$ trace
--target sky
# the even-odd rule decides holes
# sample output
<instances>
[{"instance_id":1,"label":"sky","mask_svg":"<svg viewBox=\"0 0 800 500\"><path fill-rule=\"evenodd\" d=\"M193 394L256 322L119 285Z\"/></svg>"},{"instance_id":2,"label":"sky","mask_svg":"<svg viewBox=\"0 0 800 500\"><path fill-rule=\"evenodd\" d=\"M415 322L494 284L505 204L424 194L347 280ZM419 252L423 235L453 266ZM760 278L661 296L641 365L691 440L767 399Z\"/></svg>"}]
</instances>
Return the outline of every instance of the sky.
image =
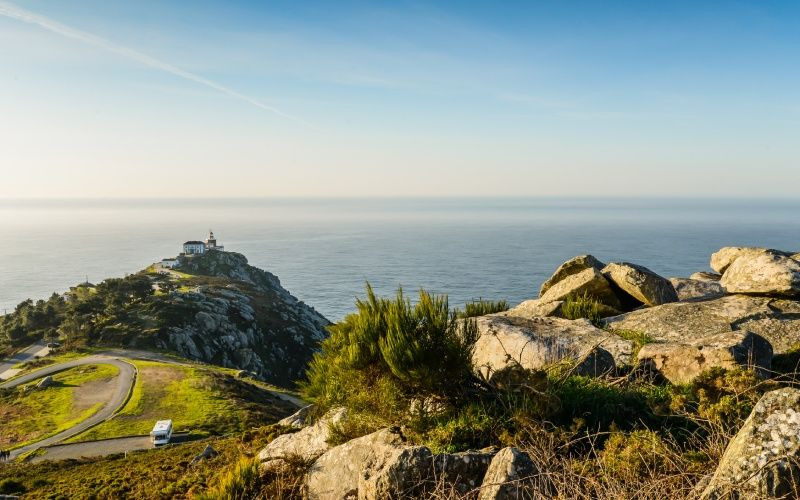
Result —
<instances>
[{"instance_id":1,"label":"sky","mask_svg":"<svg viewBox=\"0 0 800 500\"><path fill-rule=\"evenodd\" d=\"M575 196L798 197L800 169L800 1L687 2L562 1L544 2L386 2L238 1L0 0L0 198L81 198Z\"/></svg>"}]
</instances>

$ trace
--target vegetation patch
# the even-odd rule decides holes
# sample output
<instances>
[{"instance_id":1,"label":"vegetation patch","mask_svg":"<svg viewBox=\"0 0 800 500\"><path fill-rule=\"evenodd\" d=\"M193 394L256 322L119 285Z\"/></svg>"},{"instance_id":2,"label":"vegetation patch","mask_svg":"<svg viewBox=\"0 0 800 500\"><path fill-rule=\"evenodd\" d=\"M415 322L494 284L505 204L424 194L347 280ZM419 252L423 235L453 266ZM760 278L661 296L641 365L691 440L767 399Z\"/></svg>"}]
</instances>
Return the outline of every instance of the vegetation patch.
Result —
<instances>
[{"instance_id":1,"label":"vegetation patch","mask_svg":"<svg viewBox=\"0 0 800 500\"><path fill-rule=\"evenodd\" d=\"M219 435L234 432L240 432L251 427L271 423L293 412L296 407L278 398L265 389L238 379L226 373L210 368L189 365L185 366L168 363L135 360L138 374L131 398L122 410L113 418L76 437L71 441L84 441L140 434L148 434L157 420L172 419L176 431L190 431L203 435Z\"/></svg>"},{"instance_id":2,"label":"vegetation patch","mask_svg":"<svg viewBox=\"0 0 800 500\"><path fill-rule=\"evenodd\" d=\"M7 490L0 493L25 492L32 498L71 499L75 498L96 499L141 498L167 499L193 496L206 490L226 464L238 462L240 456L251 454L255 451L254 446L262 442L243 443L238 436L221 439L207 439L181 445L177 445L99 458L35 463L10 463L0 468L0 486ZM220 455L191 465L192 458L202 451L210 443Z\"/></svg>"},{"instance_id":3,"label":"vegetation patch","mask_svg":"<svg viewBox=\"0 0 800 500\"><path fill-rule=\"evenodd\" d=\"M0 420L3 424L0 428L0 448L19 447L65 430L88 418L102 408L106 401L102 398L105 388L109 387L113 389L114 379L120 371L113 365L99 364L79 366L53 375L53 386L41 389L34 388L35 381L24 388L7 390L0 392Z\"/></svg>"}]
</instances>

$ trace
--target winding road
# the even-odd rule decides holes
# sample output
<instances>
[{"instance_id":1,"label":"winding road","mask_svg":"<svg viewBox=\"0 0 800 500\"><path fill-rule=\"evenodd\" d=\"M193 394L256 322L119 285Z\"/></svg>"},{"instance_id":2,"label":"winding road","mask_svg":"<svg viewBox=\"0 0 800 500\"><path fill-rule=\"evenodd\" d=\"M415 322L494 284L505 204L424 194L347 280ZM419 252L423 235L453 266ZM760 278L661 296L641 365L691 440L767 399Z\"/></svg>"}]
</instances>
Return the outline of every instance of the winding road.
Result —
<instances>
[{"instance_id":1,"label":"winding road","mask_svg":"<svg viewBox=\"0 0 800 500\"><path fill-rule=\"evenodd\" d=\"M82 365L108 364L116 366L119 370L113 395L103 407L93 415L68 429L44 439L10 451L10 459L12 460L26 453L49 446L47 455L40 457L34 457L33 461L67 458L76 458L82 456L97 456L150 447L149 436L130 436L90 442L76 443L52 447L110 418L126 404L135 383L137 371L133 364L120 358L138 359L164 362L180 365L191 366L166 355L147 351L111 349L90 356L43 367L7 381L0 384L0 388L10 388L35 381L43 377ZM18 353L11 359L4 361L0 367L6 368L40 355L45 344L37 343ZM289 394L261 387L274 395L299 407L308 405L304 401Z\"/></svg>"},{"instance_id":2,"label":"winding road","mask_svg":"<svg viewBox=\"0 0 800 500\"><path fill-rule=\"evenodd\" d=\"M119 369L119 374L116 378L116 384L113 396L109 400L106 405L93 415L70 428L57 434L28 445L12 450L10 456L12 460L22 454L63 441L80 433L108 419L126 403L135 381L136 375L136 369L132 364L113 357L100 355L91 356L44 367L26 374L4 383L0 384L0 388L8 388L15 387L64 370L84 365L109 364L115 366ZM32 414L31 418L36 418Z\"/></svg>"}]
</instances>

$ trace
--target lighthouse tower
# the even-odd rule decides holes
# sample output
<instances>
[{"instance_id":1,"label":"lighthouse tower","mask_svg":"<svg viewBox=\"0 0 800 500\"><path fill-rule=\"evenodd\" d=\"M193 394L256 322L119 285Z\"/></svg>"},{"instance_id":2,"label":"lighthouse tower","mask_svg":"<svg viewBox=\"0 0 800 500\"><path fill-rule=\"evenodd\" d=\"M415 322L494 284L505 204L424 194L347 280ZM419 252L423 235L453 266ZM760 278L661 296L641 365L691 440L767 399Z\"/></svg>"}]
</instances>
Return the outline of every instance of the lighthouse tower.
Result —
<instances>
[{"instance_id":1,"label":"lighthouse tower","mask_svg":"<svg viewBox=\"0 0 800 500\"><path fill-rule=\"evenodd\" d=\"M214 250L223 251L224 247L220 245L217 245L217 241L214 235L213 231L209 230L208 236L204 243L205 243L206 250Z\"/></svg>"}]
</instances>

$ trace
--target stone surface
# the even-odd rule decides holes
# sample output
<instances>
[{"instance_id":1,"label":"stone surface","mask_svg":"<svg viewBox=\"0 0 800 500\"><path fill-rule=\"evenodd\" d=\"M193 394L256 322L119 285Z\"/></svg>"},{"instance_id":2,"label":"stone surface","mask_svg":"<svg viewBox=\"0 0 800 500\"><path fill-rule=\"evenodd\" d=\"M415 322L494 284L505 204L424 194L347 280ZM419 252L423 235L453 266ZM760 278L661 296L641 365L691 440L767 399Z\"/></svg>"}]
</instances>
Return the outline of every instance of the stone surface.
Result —
<instances>
[{"instance_id":1,"label":"stone surface","mask_svg":"<svg viewBox=\"0 0 800 500\"><path fill-rule=\"evenodd\" d=\"M718 467L701 496L702 500L718 500L732 498L797 498L800 487L800 389L785 388L766 393L758 402L740 430L728 445Z\"/></svg>"},{"instance_id":2,"label":"stone surface","mask_svg":"<svg viewBox=\"0 0 800 500\"><path fill-rule=\"evenodd\" d=\"M423 492L430 491L440 481L457 492L463 494L480 484L494 453L483 451L471 451L462 453L434 455L426 446L408 446L398 431L391 429L383 429L374 433L355 439L331 449L317 459L311 467L304 484L305 497L311 500L353 499L376 500L425 496Z\"/></svg>"},{"instance_id":3,"label":"stone surface","mask_svg":"<svg viewBox=\"0 0 800 500\"><path fill-rule=\"evenodd\" d=\"M330 437L330 426L339 424L345 420L347 413L344 408L337 408L331 410L311 426L305 427L294 433L284 434L276 438L260 451L258 457L263 462L288 458L300 458L306 461L314 460L331 448L327 441Z\"/></svg>"},{"instance_id":4,"label":"stone surface","mask_svg":"<svg viewBox=\"0 0 800 500\"><path fill-rule=\"evenodd\" d=\"M668 278L676 292L679 300L683 301L690 300L703 300L720 297L725 295L725 291L718 281L712 280L700 280L688 278L673 278Z\"/></svg>"},{"instance_id":5,"label":"stone surface","mask_svg":"<svg viewBox=\"0 0 800 500\"><path fill-rule=\"evenodd\" d=\"M593 363L604 360L613 360L615 364L622 365L630 362L633 349L633 342L625 340L614 334L598 329L586 320L568 320L561 318L536 318L506 317L494 315L476 318L479 334L473 354L473 362L480 375L486 380L491 382L495 377L507 370L517 367L527 370L541 369L565 360L576 362L588 359ZM610 355L587 356L595 349L601 349ZM614 366L597 366L599 372L605 372Z\"/></svg>"},{"instance_id":6,"label":"stone surface","mask_svg":"<svg viewBox=\"0 0 800 500\"><path fill-rule=\"evenodd\" d=\"M514 447L508 447L499 451L492 460L486 473L478 495L478 500L514 500L534 497L533 478L537 473L536 468L528 455Z\"/></svg>"},{"instance_id":7,"label":"stone surface","mask_svg":"<svg viewBox=\"0 0 800 500\"><path fill-rule=\"evenodd\" d=\"M592 255L579 255L567 261L557 268L551 277L542 284L539 295L541 297L556 283L571 275L576 274L586 269L593 268L599 270L606 266Z\"/></svg>"},{"instance_id":8,"label":"stone surface","mask_svg":"<svg viewBox=\"0 0 800 500\"><path fill-rule=\"evenodd\" d=\"M545 303L547 302L562 301L570 297L576 297L586 295L594 298L601 303L617 309L621 309L621 304L611 287L607 279L602 275L598 269L592 267L566 277L554 284L540 297L540 301Z\"/></svg>"},{"instance_id":9,"label":"stone surface","mask_svg":"<svg viewBox=\"0 0 800 500\"><path fill-rule=\"evenodd\" d=\"M515 307L496 314L500 316L512 316L528 318L535 317L563 317L561 309L565 301L560 301L544 302L540 299L533 299L524 301Z\"/></svg>"},{"instance_id":10,"label":"stone surface","mask_svg":"<svg viewBox=\"0 0 800 500\"><path fill-rule=\"evenodd\" d=\"M293 414L278 421L277 424L282 426L295 428L297 429L301 429L309 425L309 420L310 413L312 413L316 406L312 404L313 405L308 405L302 408Z\"/></svg>"},{"instance_id":11,"label":"stone surface","mask_svg":"<svg viewBox=\"0 0 800 500\"><path fill-rule=\"evenodd\" d=\"M727 295L720 298L697 302L678 302L634 311L603 320L608 328L631 330L645 333L657 341L689 342L713 332L744 330L759 334L770 342L776 354L783 353L795 344L800 343L800 301L741 295Z\"/></svg>"},{"instance_id":12,"label":"stone surface","mask_svg":"<svg viewBox=\"0 0 800 500\"><path fill-rule=\"evenodd\" d=\"M788 256L792 255L790 253L777 250L759 247L724 247L712 254L710 261L710 267L717 273L723 274L732 263L741 256L753 256L765 254Z\"/></svg>"},{"instance_id":13,"label":"stone surface","mask_svg":"<svg viewBox=\"0 0 800 500\"><path fill-rule=\"evenodd\" d=\"M689 279L700 281L707 281L718 282L721 278L721 274L705 272L696 272L689 276Z\"/></svg>"},{"instance_id":14,"label":"stone surface","mask_svg":"<svg viewBox=\"0 0 800 500\"><path fill-rule=\"evenodd\" d=\"M609 264L603 268L602 275L640 303L651 306L678 301L678 297L672 285L669 281L644 267L634 264L624 262Z\"/></svg>"},{"instance_id":15,"label":"stone surface","mask_svg":"<svg viewBox=\"0 0 800 500\"><path fill-rule=\"evenodd\" d=\"M209 443L201 453L197 455L192 459L190 463L193 464L197 463L203 460L207 460L219 454Z\"/></svg>"},{"instance_id":16,"label":"stone surface","mask_svg":"<svg viewBox=\"0 0 800 500\"><path fill-rule=\"evenodd\" d=\"M751 253L740 256L733 261L722 276L720 283L728 293L755 294L781 296L800 296L800 262L786 256L767 251L760 253Z\"/></svg>"},{"instance_id":17,"label":"stone surface","mask_svg":"<svg viewBox=\"0 0 800 500\"><path fill-rule=\"evenodd\" d=\"M36 385L36 387L42 389L50 387L54 384L54 381L52 377L48 375L40 380Z\"/></svg>"},{"instance_id":18,"label":"stone surface","mask_svg":"<svg viewBox=\"0 0 800 500\"><path fill-rule=\"evenodd\" d=\"M740 367L747 367L755 369L763 376L768 376L773 354L772 347L766 339L750 332L738 331L729 331L688 342L651 343L642 346L638 354L638 360L643 363L649 363L673 384L684 384L690 382L704 371L714 367L729 369Z\"/></svg>"}]
</instances>

